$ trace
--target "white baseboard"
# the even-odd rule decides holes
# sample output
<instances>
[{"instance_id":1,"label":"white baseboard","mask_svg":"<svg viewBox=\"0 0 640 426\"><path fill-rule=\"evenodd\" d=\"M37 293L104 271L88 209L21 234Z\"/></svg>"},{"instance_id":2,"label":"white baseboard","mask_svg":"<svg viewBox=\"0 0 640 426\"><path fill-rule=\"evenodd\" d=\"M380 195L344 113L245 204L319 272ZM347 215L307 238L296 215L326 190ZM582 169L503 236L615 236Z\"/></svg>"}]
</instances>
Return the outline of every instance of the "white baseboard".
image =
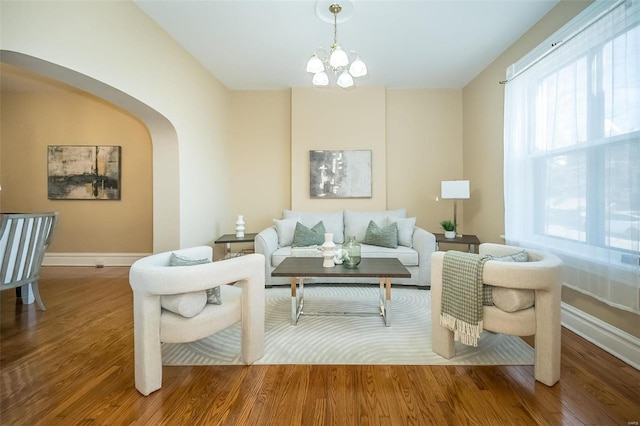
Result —
<instances>
[{"instance_id":1,"label":"white baseboard","mask_svg":"<svg viewBox=\"0 0 640 426\"><path fill-rule=\"evenodd\" d=\"M131 266L137 260L143 257L150 255L150 253L45 253L42 266L88 266L92 267L125 266Z\"/></svg>"},{"instance_id":2,"label":"white baseboard","mask_svg":"<svg viewBox=\"0 0 640 426\"><path fill-rule=\"evenodd\" d=\"M640 371L640 339L621 330L613 326L570 305L562 302L562 325L592 343L620 359Z\"/></svg>"}]
</instances>

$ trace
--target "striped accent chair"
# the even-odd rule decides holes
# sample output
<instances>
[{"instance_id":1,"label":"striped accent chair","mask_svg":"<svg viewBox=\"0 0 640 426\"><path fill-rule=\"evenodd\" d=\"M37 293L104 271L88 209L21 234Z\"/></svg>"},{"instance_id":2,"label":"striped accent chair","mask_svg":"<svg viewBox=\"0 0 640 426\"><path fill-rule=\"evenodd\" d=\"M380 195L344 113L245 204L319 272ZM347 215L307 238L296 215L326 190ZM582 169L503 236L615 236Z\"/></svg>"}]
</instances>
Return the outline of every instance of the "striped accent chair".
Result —
<instances>
[{"instance_id":1,"label":"striped accent chair","mask_svg":"<svg viewBox=\"0 0 640 426\"><path fill-rule=\"evenodd\" d=\"M40 310L46 310L39 293L38 282L40 275L40 271L45 252L51 242L58 217L57 211L50 213L20 214L2 214L0 225L0 290L20 288L23 300L30 298L30 286Z\"/></svg>"}]
</instances>

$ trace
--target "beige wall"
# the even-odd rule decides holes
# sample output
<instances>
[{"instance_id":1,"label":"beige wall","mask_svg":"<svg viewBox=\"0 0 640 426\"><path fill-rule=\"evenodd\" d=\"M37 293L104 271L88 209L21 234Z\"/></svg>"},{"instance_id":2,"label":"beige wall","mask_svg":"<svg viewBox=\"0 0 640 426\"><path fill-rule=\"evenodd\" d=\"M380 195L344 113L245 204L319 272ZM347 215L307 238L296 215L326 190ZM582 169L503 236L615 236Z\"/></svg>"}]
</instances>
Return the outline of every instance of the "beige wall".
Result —
<instances>
[{"instance_id":1,"label":"beige wall","mask_svg":"<svg viewBox=\"0 0 640 426\"><path fill-rule=\"evenodd\" d=\"M386 199L386 205L367 207L350 207L357 209L407 208L409 216L417 216L419 225L437 233L439 221L452 215L451 202L436 202L440 180L462 178L462 90L387 90L383 97L379 90L375 90L373 97L384 101L376 109L384 114L378 130L384 136L374 150L374 154L382 163L381 168L376 164L378 176L385 180L386 193L379 199ZM258 232L271 224L273 218L280 217L282 210L292 208L291 196L292 180L298 181L308 200L308 146L293 148L291 137L291 91L232 91L229 112L229 136L232 142L225 160L231 173L220 178L220 186L229 188L231 203L222 207L228 211L229 219L220 225L219 234L234 232L235 217L239 214L244 215L248 232ZM87 249L77 245L71 239L63 250L58 244L52 247L52 252L105 252L100 248ZM294 150L298 151L307 167L302 172L292 173L291 155ZM73 115L76 108L67 103L56 102L54 117ZM320 203L341 203L334 209L341 209L344 200L311 200ZM46 178L34 191L46 195ZM371 149L367 139L362 139L363 145L353 145L358 148ZM92 99L104 108L107 104L89 96L84 102ZM94 125L84 122L80 126L86 131ZM79 102L82 97L77 94L66 94ZM78 202L82 205L91 205L91 202ZM344 145L335 145L335 149L342 149ZM387 156L375 155L385 151ZM316 102L311 95L310 102ZM367 103L372 100L365 97Z\"/></svg>"},{"instance_id":2,"label":"beige wall","mask_svg":"<svg viewBox=\"0 0 640 426\"><path fill-rule=\"evenodd\" d=\"M440 220L453 219L453 203L449 201L435 201L440 194L440 181L462 179L462 91L458 89L440 89L438 90L387 90L386 103L387 143L387 204L389 208L407 208L408 215L417 217L417 225L433 232L442 232L439 225ZM467 230L462 209L465 203L460 203L459 218L462 232Z\"/></svg>"},{"instance_id":3,"label":"beige wall","mask_svg":"<svg viewBox=\"0 0 640 426\"><path fill-rule=\"evenodd\" d=\"M312 88L292 88L291 153L291 208L295 210L312 211L335 211L344 209L363 210L383 210L387 207L386 170L385 117L385 89L380 87L362 87L355 90L347 90L333 87L324 89ZM311 199L309 184L309 150L372 150L372 198L336 199Z\"/></svg>"},{"instance_id":4,"label":"beige wall","mask_svg":"<svg viewBox=\"0 0 640 426\"><path fill-rule=\"evenodd\" d=\"M3 93L1 97L0 178L3 188L2 195L2 212L31 212L58 211L60 215L55 237L50 248L50 252L89 253L148 253L152 251L152 183L151 140L146 127L137 119L100 99L81 93L57 90L44 92ZM117 145L122 147L121 171L122 175L121 200L47 200L47 145Z\"/></svg>"},{"instance_id":5,"label":"beige wall","mask_svg":"<svg viewBox=\"0 0 640 426\"><path fill-rule=\"evenodd\" d=\"M540 43L589 5L591 1L563 0L463 89L464 121L464 135L463 152L464 178L470 180L472 189L470 200L465 201L465 229L479 236L481 241L504 243L500 236L504 234L503 152L504 98L504 86L498 82L505 79L506 68ZM590 297L570 289L563 288L562 300L569 304L635 336L640 338L640 330L637 326L638 317L634 314L613 308Z\"/></svg>"},{"instance_id":6,"label":"beige wall","mask_svg":"<svg viewBox=\"0 0 640 426\"><path fill-rule=\"evenodd\" d=\"M232 211L234 215L243 214L247 225L247 232L257 232L272 224L272 219L280 217L282 210L293 208L292 191L297 190L299 209L330 210L348 208L363 210L406 208L410 216L415 216L419 225L435 232L439 232L439 222L452 216L453 204L447 201L437 202L441 179L462 179L462 89L430 90L362 90L357 91L297 89L290 91L232 91L230 124L233 143L230 160L233 172ZM309 149L373 149L374 179L381 179L386 192L381 194L375 182L372 200L310 200L308 190L309 174ZM332 138L333 127L326 125L334 120L347 135L343 138ZM294 121L298 123L297 138L292 137ZM223 230L228 233L234 232L232 222ZM370 114L379 116L378 120L367 120ZM351 99L352 104L345 104L344 95ZM292 93L298 100L292 101Z\"/></svg>"},{"instance_id":7,"label":"beige wall","mask_svg":"<svg viewBox=\"0 0 640 426\"><path fill-rule=\"evenodd\" d=\"M233 91L231 101L230 126L232 144L229 161L231 165L232 174L224 182L232 187L230 212L234 215L230 223L226 223L222 230L226 233L233 233L236 215L242 214L246 223L246 232L258 232L273 224L271 219L280 217L283 209L289 208L291 201L291 90L280 91Z\"/></svg>"},{"instance_id":8,"label":"beige wall","mask_svg":"<svg viewBox=\"0 0 640 426\"><path fill-rule=\"evenodd\" d=\"M3 2L0 20L2 61L51 76L107 100L136 114L148 127L153 146L153 190L154 252L212 243L233 217L228 207L230 203L230 186L221 184L231 173L228 160L230 156L229 115L230 91L226 88L134 3L128 1L70 2L34 2Z\"/></svg>"}]
</instances>

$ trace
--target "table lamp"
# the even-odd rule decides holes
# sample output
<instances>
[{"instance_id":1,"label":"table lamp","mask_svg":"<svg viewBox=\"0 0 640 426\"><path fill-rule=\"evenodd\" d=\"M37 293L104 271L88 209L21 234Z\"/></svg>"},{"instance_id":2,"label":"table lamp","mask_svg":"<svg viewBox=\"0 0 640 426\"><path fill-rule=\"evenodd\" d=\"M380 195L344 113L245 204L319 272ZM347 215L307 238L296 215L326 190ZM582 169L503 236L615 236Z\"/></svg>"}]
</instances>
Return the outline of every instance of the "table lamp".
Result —
<instances>
[{"instance_id":1,"label":"table lamp","mask_svg":"<svg viewBox=\"0 0 640 426\"><path fill-rule=\"evenodd\" d=\"M457 200L466 199L470 199L470 186L468 180L457 180L453 181L441 181L441 199L454 199L454 217L453 221L455 227L456 235L458 235L457 230Z\"/></svg>"}]
</instances>

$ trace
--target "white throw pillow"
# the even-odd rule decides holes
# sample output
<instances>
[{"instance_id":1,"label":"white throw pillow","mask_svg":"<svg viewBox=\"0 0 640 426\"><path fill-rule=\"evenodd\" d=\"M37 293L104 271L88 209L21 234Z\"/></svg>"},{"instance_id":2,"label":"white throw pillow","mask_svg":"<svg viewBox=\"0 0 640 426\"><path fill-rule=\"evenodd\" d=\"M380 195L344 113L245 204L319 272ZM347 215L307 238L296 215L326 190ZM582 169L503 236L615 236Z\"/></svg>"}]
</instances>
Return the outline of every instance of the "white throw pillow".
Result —
<instances>
[{"instance_id":1,"label":"white throw pillow","mask_svg":"<svg viewBox=\"0 0 640 426\"><path fill-rule=\"evenodd\" d=\"M188 318L195 316L202 311L207 303L207 294L205 290L201 291L170 295L164 295L160 297L160 305L165 309Z\"/></svg>"},{"instance_id":2,"label":"white throw pillow","mask_svg":"<svg viewBox=\"0 0 640 426\"><path fill-rule=\"evenodd\" d=\"M300 217L290 217L292 218L280 219L273 219L278 237L278 241L279 247L292 246L296 225L300 221Z\"/></svg>"},{"instance_id":3,"label":"white throw pillow","mask_svg":"<svg viewBox=\"0 0 640 426\"><path fill-rule=\"evenodd\" d=\"M416 219L415 217L411 218L402 218L390 216L386 219L388 224L396 223L398 230L398 244L404 246L411 248L412 247L413 235Z\"/></svg>"}]
</instances>

